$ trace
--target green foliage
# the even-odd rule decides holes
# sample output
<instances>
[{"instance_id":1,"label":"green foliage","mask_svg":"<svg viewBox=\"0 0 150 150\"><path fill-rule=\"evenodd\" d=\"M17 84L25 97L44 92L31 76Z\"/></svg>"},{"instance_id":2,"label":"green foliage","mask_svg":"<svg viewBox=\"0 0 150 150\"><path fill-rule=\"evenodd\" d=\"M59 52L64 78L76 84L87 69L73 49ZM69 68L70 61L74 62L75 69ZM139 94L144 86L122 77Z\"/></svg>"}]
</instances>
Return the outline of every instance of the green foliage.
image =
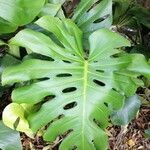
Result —
<instances>
[{"instance_id":1,"label":"green foliage","mask_svg":"<svg viewBox=\"0 0 150 150\"><path fill-rule=\"evenodd\" d=\"M0 46L5 45L5 41L4 43L1 39L0 41Z\"/></svg>"},{"instance_id":2,"label":"green foliage","mask_svg":"<svg viewBox=\"0 0 150 150\"><path fill-rule=\"evenodd\" d=\"M117 25L118 21L119 23L122 18L123 17L126 15L128 8L129 10L131 0L113 0L114 4L114 10L113 21L115 25L116 23ZM128 19L127 21L129 21Z\"/></svg>"},{"instance_id":3,"label":"green foliage","mask_svg":"<svg viewBox=\"0 0 150 150\"><path fill-rule=\"evenodd\" d=\"M135 28L135 29L139 28L140 23L141 24L147 27L148 28L150 28L150 20L149 18L150 14L150 10L149 8L145 8L138 4L133 0L113 0L114 4L114 9L113 24L114 24L120 27L123 26L128 26L130 28Z\"/></svg>"},{"instance_id":4,"label":"green foliage","mask_svg":"<svg viewBox=\"0 0 150 150\"><path fill-rule=\"evenodd\" d=\"M98 29L103 28L109 28L111 26L112 22L112 0L101 0L103 1L95 0L81 0L81 1L78 6L74 13L73 17L72 18L77 24L80 29L84 32L86 38L93 32Z\"/></svg>"},{"instance_id":5,"label":"green foliage","mask_svg":"<svg viewBox=\"0 0 150 150\"><path fill-rule=\"evenodd\" d=\"M40 16L48 15L55 16L61 18L65 18L64 11L62 10L62 6L66 0L48 0L47 3L42 9L40 13Z\"/></svg>"},{"instance_id":6,"label":"green foliage","mask_svg":"<svg viewBox=\"0 0 150 150\"><path fill-rule=\"evenodd\" d=\"M137 5L130 10L130 14L133 16L135 16L135 18L139 24L143 24L145 26L150 29L150 17L149 19L150 13L150 9L139 6L141 5Z\"/></svg>"},{"instance_id":7,"label":"green foliage","mask_svg":"<svg viewBox=\"0 0 150 150\"><path fill-rule=\"evenodd\" d=\"M5 69L2 75L2 85L18 83L22 83L22 87L15 88L12 93L12 99L14 103L30 105L34 107L38 105L38 109L31 113L29 112L26 117L29 122L31 130L36 133L40 129L46 126L43 137L48 141L54 141L56 137L68 131L70 131L59 147L60 150L72 149L77 146L78 149L83 150L89 150L100 149L104 150L108 148L107 137L104 130L109 124L109 115L116 110L120 109L124 106L125 98L133 95L138 87L143 85L143 82L136 77L143 75L150 78L150 67L143 55L137 54L126 54L119 48L125 46L130 46L130 42L123 37L105 28L96 31L90 35L89 40L90 49L88 54L83 50L82 33L80 29L69 19L60 19L48 16L46 16L39 19L36 24L54 34L57 38L57 42L42 33L28 29L20 31L15 37L10 40L11 44L23 47L29 49L34 53L40 54L46 56L49 60L36 59L34 58L25 59L21 64ZM2 118L8 120L14 122L11 118Z\"/></svg>"},{"instance_id":8,"label":"green foliage","mask_svg":"<svg viewBox=\"0 0 150 150\"><path fill-rule=\"evenodd\" d=\"M59 4L53 4L47 3L42 9L39 15L40 16L48 15L55 16L56 16L58 12L61 8L61 5Z\"/></svg>"},{"instance_id":9,"label":"green foliage","mask_svg":"<svg viewBox=\"0 0 150 150\"><path fill-rule=\"evenodd\" d=\"M13 130L5 126L2 122L1 120L0 122L0 149L5 150L22 150L22 147L19 133L17 131L13 131Z\"/></svg>"},{"instance_id":10,"label":"green foliage","mask_svg":"<svg viewBox=\"0 0 150 150\"><path fill-rule=\"evenodd\" d=\"M0 3L0 34L4 33L8 33L13 32L19 27L17 26L22 26L29 23L34 20L34 18L38 15L45 3L45 0L16 0L18 1L10 0L1 0Z\"/></svg>"},{"instance_id":11,"label":"green foliage","mask_svg":"<svg viewBox=\"0 0 150 150\"><path fill-rule=\"evenodd\" d=\"M140 54L143 54L146 58L148 60L150 58L150 46L147 46L148 43L144 43L142 44L142 43L138 44L137 45L133 46L133 48L131 50L130 53L140 53ZM145 40L144 38L143 40ZM145 37L146 38L146 37ZM146 39L147 40L147 39Z\"/></svg>"},{"instance_id":12,"label":"green foliage","mask_svg":"<svg viewBox=\"0 0 150 150\"><path fill-rule=\"evenodd\" d=\"M150 128L146 130L145 129L145 134L143 135L147 138L150 138Z\"/></svg>"},{"instance_id":13,"label":"green foliage","mask_svg":"<svg viewBox=\"0 0 150 150\"><path fill-rule=\"evenodd\" d=\"M12 103L8 105L3 112L3 123L7 125L9 128L14 129L18 131L20 131L24 132L31 137L33 137L33 133L32 132L30 128L29 130L29 124L25 117L27 112L26 113L26 109L30 109L30 108L29 104L28 106L24 104L20 105L15 103ZM11 119L9 119L10 117L11 115Z\"/></svg>"},{"instance_id":14,"label":"green foliage","mask_svg":"<svg viewBox=\"0 0 150 150\"><path fill-rule=\"evenodd\" d=\"M129 98L125 100L125 104L124 104L123 108L122 108L119 110L113 113L111 117L112 123L116 125L126 125L133 119L134 119L140 107L141 103L141 102L138 96L137 95L133 95L135 96L129 97Z\"/></svg>"},{"instance_id":15,"label":"green foliage","mask_svg":"<svg viewBox=\"0 0 150 150\"><path fill-rule=\"evenodd\" d=\"M4 56L0 58L0 82L1 80L1 75L3 71L6 67L14 65L19 63L20 61L12 56L7 54L7 55ZM0 97L1 97L3 93L6 88L7 87L2 87L1 82L0 83ZM5 44L4 42L3 44Z\"/></svg>"}]
</instances>

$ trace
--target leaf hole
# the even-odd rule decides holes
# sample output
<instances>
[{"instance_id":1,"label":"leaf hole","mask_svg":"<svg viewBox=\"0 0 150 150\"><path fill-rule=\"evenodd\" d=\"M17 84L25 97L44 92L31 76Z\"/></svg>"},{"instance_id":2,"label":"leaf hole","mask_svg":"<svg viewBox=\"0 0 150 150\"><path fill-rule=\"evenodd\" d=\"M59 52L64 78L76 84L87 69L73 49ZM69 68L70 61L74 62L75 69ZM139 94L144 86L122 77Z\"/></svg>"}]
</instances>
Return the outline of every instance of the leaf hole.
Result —
<instances>
[{"instance_id":1,"label":"leaf hole","mask_svg":"<svg viewBox=\"0 0 150 150\"><path fill-rule=\"evenodd\" d=\"M15 130L16 130L16 129L18 126L20 121L20 117L18 117L14 123L13 126Z\"/></svg>"},{"instance_id":2,"label":"leaf hole","mask_svg":"<svg viewBox=\"0 0 150 150\"><path fill-rule=\"evenodd\" d=\"M70 129L68 130L62 134L60 135L59 135L61 139L63 139L68 136L72 131L73 133L73 129Z\"/></svg>"},{"instance_id":3,"label":"leaf hole","mask_svg":"<svg viewBox=\"0 0 150 150\"><path fill-rule=\"evenodd\" d=\"M69 77L73 75L71 74L67 73L64 73L56 75L56 77Z\"/></svg>"},{"instance_id":4,"label":"leaf hole","mask_svg":"<svg viewBox=\"0 0 150 150\"><path fill-rule=\"evenodd\" d=\"M98 80L94 79L93 82L98 85L101 86L105 86L105 83L102 82Z\"/></svg>"},{"instance_id":5,"label":"leaf hole","mask_svg":"<svg viewBox=\"0 0 150 150\"><path fill-rule=\"evenodd\" d=\"M99 23L103 21L109 17L111 15L108 14L100 18L98 18L98 19L93 22L95 23Z\"/></svg>"},{"instance_id":6,"label":"leaf hole","mask_svg":"<svg viewBox=\"0 0 150 150\"><path fill-rule=\"evenodd\" d=\"M42 105L51 100L55 98L57 96L53 95L50 95L46 96L42 99L43 100L35 104L36 110L37 111L39 111L41 109Z\"/></svg>"},{"instance_id":7,"label":"leaf hole","mask_svg":"<svg viewBox=\"0 0 150 150\"><path fill-rule=\"evenodd\" d=\"M100 1L98 0L88 9L87 13L88 12L93 9L96 5L100 3Z\"/></svg>"},{"instance_id":8,"label":"leaf hole","mask_svg":"<svg viewBox=\"0 0 150 150\"><path fill-rule=\"evenodd\" d=\"M113 91L118 92L115 88L112 88Z\"/></svg>"},{"instance_id":9,"label":"leaf hole","mask_svg":"<svg viewBox=\"0 0 150 150\"><path fill-rule=\"evenodd\" d=\"M40 78L36 79L39 81L43 81L51 79L49 77L45 77L44 78Z\"/></svg>"},{"instance_id":10,"label":"leaf hole","mask_svg":"<svg viewBox=\"0 0 150 150\"><path fill-rule=\"evenodd\" d=\"M63 107L64 111L65 110L71 109L77 106L77 102L72 102L68 104Z\"/></svg>"},{"instance_id":11,"label":"leaf hole","mask_svg":"<svg viewBox=\"0 0 150 150\"><path fill-rule=\"evenodd\" d=\"M22 58L26 56L27 55L27 51L26 48L22 47L19 48L20 57Z\"/></svg>"},{"instance_id":12,"label":"leaf hole","mask_svg":"<svg viewBox=\"0 0 150 150\"><path fill-rule=\"evenodd\" d=\"M75 87L68 87L70 88L63 89L62 92L64 93L68 93L76 91L78 89Z\"/></svg>"},{"instance_id":13,"label":"leaf hole","mask_svg":"<svg viewBox=\"0 0 150 150\"><path fill-rule=\"evenodd\" d=\"M47 56L35 53L32 53L28 55L27 54L26 58L33 58L42 60L51 61L56 61L51 57Z\"/></svg>"},{"instance_id":14,"label":"leaf hole","mask_svg":"<svg viewBox=\"0 0 150 150\"><path fill-rule=\"evenodd\" d=\"M57 96L53 95L49 95L47 96L46 96L42 102L46 102L55 98Z\"/></svg>"},{"instance_id":15,"label":"leaf hole","mask_svg":"<svg viewBox=\"0 0 150 150\"><path fill-rule=\"evenodd\" d=\"M0 57L4 55L8 48L8 46L6 45L1 45L0 48Z\"/></svg>"},{"instance_id":16,"label":"leaf hole","mask_svg":"<svg viewBox=\"0 0 150 150\"><path fill-rule=\"evenodd\" d=\"M107 108L108 107L108 103L104 102L104 104Z\"/></svg>"},{"instance_id":17,"label":"leaf hole","mask_svg":"<svg viewBox=\"0 0 150 150\"><path fill-rule=\"evenodd\" d=\"M76 150L77 148L77 146L75 144L72 149L72 150Z\"/></svg>"},{"instance_id":18,"label":"leaf hole","mask_svg":"<svg viewBox=\"0 0 150 150\"><path fill-rule=\"evenodd\" d=\"M141 79L145 76L141 75L137 77L138 79L143 80Z\"/></svg>"},{"instance_id":19,"label":"leaf hole","mask_svg":"<svg viewBox=\"0 0 150 150\"><path fill-rule=\"evenodd\" d=\"M66 63L72 63L70 61L66 60L61 60Z\"/></svg>"},{"instance_id":20,"label":"leaf hole","mask_svg":"<svg viewBox=\"0 0 150 150\"><path fill-rule=\"evenodd\" d=\"M97 63L99 61L94 61L94 63Z\"/></svg>"},{"instance_id":21,"label":"leaf hole","mask_svg":"<svg viewBox=\"0 0 150 150\"><path fill-rule=\"evenodd\" d=\"M46 124L44 129L46 129L54 122L66 116L63 114L61 114Z\"/></svg>"},{"instance_id":22,"label":"leaf hole","mask_svg":"<svg viewBox=\"0 0 150 150\"><path fill-rule=\"evenodd\" d=\"M104 73L106 71L102 70L96 70L97 72Z\"/></svg>"},{"instance_id":23,"label":"leaf hole","mask_svg":"<svg viewBox=\"0 0 150 150\"><path fill-rule=\"evenodd\" d=\"M114 54L109 57L113 58L118 58L120 56L118 54Z\"/></svg>"},{"instance_id":24,"label":"leaf hole","mask_svg":"<svg viewBox=\"0 0 150 150\"><path fill-rule=\"evenodd\" d=\"M56 118L60 119L66 116L63 114L60 115Z\"/></svg>"},{"instance_id":25,"label":"leaf hole","mask_svg":"<svg viewBox=\"0 0 150 150\"><path fill-rule=\"evenodd\" d=\"M96 119L94 117L93 121L96 125L100 127L100 122Z\"/></svg>"}]
</instances>

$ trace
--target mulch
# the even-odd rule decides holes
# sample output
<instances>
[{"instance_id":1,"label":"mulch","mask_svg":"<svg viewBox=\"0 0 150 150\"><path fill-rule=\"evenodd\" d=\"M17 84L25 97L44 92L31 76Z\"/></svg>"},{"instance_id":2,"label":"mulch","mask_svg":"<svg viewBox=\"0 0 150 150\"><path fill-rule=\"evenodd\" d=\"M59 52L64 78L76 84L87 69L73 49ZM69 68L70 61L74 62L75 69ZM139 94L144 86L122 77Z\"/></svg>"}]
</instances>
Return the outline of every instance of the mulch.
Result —
<instances>
[{"instance_id":1,"label":"mulch","mask_svg":"<svg viewBox=\"0 0 150 150\"><path fill-rule=\"evenodd\" d=\"M110 150L150 150L150 139L144 137L144 130L149 128L150 126L150 106L142 106L140 111L138 114L137 118L135 119L128 125L124 127L114 126L108 128L110 134L109 136L109 140Z\"/></svg>"}]
</instances>

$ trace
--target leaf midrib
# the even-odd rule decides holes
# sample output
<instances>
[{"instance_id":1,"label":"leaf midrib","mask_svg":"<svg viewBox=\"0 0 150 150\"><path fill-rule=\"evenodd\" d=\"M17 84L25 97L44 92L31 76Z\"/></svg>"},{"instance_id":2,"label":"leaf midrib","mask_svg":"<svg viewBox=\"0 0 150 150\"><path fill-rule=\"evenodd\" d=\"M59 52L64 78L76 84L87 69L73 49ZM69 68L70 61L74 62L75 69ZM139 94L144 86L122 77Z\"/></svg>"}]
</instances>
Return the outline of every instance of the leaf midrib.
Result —
<instances>
[{"instance_id":1,"label":"leaf midrib","mask_svg":"<svg viewBox=\"0 0 150 150\"><path fill-rule=\"evenodd\" d=\"M82 114L83 112L82 117L82 147L84 150L84 134L85 120L85 109L87 96L86 91L87 93L87 86L88 80L87 82L88 78L88 61L85 60L84 63L84 67L83 82L83 110Z\"/></svg>"}]
</instances>

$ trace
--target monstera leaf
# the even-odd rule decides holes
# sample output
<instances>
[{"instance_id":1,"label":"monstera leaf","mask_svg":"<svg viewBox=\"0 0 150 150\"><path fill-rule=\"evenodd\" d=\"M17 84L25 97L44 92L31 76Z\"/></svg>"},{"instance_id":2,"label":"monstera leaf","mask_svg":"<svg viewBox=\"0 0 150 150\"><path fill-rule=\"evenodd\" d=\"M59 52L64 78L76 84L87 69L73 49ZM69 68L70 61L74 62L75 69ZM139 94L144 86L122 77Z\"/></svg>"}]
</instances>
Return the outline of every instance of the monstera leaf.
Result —
<instances>
[{"instance_id":1,"label":"monstera leaf","mask_svg":"<svg viewBox=\"0 0 150 150\"><path fill-rule=\"evenodd\" d=\"M81 1L78 6L74 13L73 17L72 18L77 24L79 27L84 33L86 37L91 33L96 30L105 27L105 28L107 27L109 28L111 26L112 22L112 0L81 0Z\"/></svg>"},{"instance_id":2,"label":"monstera leaf","mask_svg":"<svg viewBox=\"0 0 150 150\"><path fill-rule=\"evenodd\" d=\"M135 96L130 97L127 99L126 100L124 106L124 107L117 111L112 114L111 119L113 123L113 124L120 125L124 125L124 126L128 124L131 120L135 118L137 113L138 112L141 105L141 102L138 96L137 95L133 95Z\"/></svg>"},{"instance_id":3,"label":"monstera leaf","mask_svg":"<svg viewBox=\"0 0 150 150\"><path fill-rule=\"evenodd\" d=\"M45 3L45 0L16 0L18 1L10 0L0 0L0 34L3 33L7 33L12 32L16 30L18 26L21 26L26 24L32 21L38 14L41 10Z\"/></svg>"},{"instance_id":4,"label":"monstera leaf","mask_svg":"<svg viewBox=\"0 0 150 150\"><path fill-rule=\"evenodd\" d=\"M59 4L53 4L47 3L42 9L39 15L40 16L48 15L55 16L56 16L60 9L61 9L61 5Z\"/></svg>"},{"instance_id":5,"label":"monstera leaf","mask_svg":"<svg viewBox=\"0 0 150 150\"><path fill-rule=\"evenodd\" d=\"M3 150L11 150L9 149L14 150L22 150L21 141L19 133L16 131L14 131L7 127L1 122L3 121L0 121L0 149Z\"/></svg>"},{"instance_id":6,"label":"monstera leaf","mask_svg":"<svg viewBox=\"0 0 150 150\"><path fill-rule=\"evenodd\" d=\"M60 18L65 18L64 12L62 8L62 6L65 2L66 1L71 1L69 0L48 0L48 2L42 9L40 13L40 17L41 16L47 15L56 16Z\"/></svg>"},{"instance_id":7,"label":"monstera leaf","mask_svg":"<svg viewBox=\"0 0 150 150\"><path fill-rule=\"evenodd\" d=\"M36 133L40 129L45 127L44 136L43 134L44 139L51 142L55 140L57 136L61 135L67 132L67 137L64 139L59 148L61 150L66 150L76 148L80 150L104 150L108 148L107 137L104 130L108 125L109 121L108 117L112 111L119 109L123 106L125 97L133 95L138 87L143 85L143 82L137 78L143 71L145 76L150 76L150 67L143 56L138 54L125 54L119 47L126 46L130 46L130 42L123 37L107 29L101 29L93 33L89 38L90 49L88 54L83 49L82 44L82 33L78 27L69 19L64 19L62 20L48 16L46 16L39 19L36 24L54 34L60 42L57 43L42 33L28 29L20 31L15 37L11 39L10 43L16 45L30 49L33 53L37 53L45 56L50 59L45 60L35 59L25 59L21 64L5 69L2 75L2 81L3 85L17 83L23 83L21 87L16 88L12 93L12 99L14 103L23 104L27 104L35 106L39 105L38 109L33 113L29 113L26 117L29 122L31 130Z\"/></svg>"},{"instance_id":8,"label":"monstera leaf","mask_svg":"<svg viewBox=\"0 0 150 150\"><path fill-rule=\"evenodd\" d=\"M7 54L2 57L0 57L0 82L1 80L1 75L3 71L6 67L14 65L19 63L20 61L14 57L8 54ZM0 97L1 97L3 93L6 89L7 88L9 87L2 87L1 82L0 83ZM3 45L7 44L5 43L0 40L0 46L2 44Z\"/></svg>"}]
</instances>

